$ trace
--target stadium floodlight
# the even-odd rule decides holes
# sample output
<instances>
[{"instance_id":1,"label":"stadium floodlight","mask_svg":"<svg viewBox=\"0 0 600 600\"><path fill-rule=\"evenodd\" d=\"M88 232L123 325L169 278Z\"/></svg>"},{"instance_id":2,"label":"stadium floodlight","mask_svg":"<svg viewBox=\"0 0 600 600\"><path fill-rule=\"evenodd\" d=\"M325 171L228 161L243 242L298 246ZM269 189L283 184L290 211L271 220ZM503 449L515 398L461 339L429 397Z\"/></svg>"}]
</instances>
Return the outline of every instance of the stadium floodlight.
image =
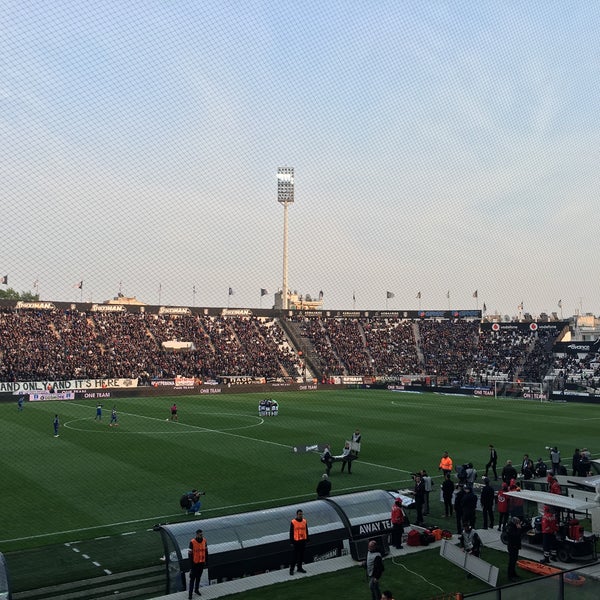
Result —
<instances>
[{"instance_id":1,"label":"stadium floodlight","mask_svg":"<svg viewBox=\"0 0 600 600\"><path fill-rule=\"evenodd\" d=\"M278 167L277 172L277 201L284 206L284 224L283 247L283 274L282 297L282 307L284 310L288 308L288 205L294 202L294 167Z\"/></svg>"}]
</instances>

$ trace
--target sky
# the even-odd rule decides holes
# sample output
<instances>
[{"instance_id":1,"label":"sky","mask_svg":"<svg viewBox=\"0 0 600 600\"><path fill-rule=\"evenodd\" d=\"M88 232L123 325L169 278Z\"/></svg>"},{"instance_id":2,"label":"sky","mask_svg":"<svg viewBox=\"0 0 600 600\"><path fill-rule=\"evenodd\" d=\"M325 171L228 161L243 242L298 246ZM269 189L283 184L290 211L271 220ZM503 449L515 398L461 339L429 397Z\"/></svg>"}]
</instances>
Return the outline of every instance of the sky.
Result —
<instances>
[{"instance_id":1,"label":"sky","mask_svg":"<svg viewBox=\"0 0 600 600\"><path fill-rule=\"evenodd\" d=\"M487 309L488 313L516 316L521 302L525 313L600 314L598 242L600 169L600 3L583 1L372 0L216 1L75 1L29 2L0 0L0 276L8 275L8 288L39 293L41 300L102 302L121 293L151 304L218 307L270 307L283 282L283 207L277 201L276 169L284 165L295 169L295 201L288 209L288 287L314 299L322 290L325 310Z\"/></svg>"}]
</instances>

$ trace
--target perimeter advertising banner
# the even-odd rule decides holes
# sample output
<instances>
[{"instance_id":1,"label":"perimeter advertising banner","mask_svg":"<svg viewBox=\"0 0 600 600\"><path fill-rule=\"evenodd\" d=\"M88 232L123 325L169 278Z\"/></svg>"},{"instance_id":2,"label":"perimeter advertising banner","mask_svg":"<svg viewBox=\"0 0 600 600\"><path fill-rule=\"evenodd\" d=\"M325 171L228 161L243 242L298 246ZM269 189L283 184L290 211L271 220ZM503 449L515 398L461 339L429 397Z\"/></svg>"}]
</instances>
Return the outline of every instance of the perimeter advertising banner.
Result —
<instances>
[{"instance_id":1,"label":"perimeter advertising banner","mask_svg":"<svg viewBox=\"0 0 600 600\"><path fill-rule=\"evenodd\" d=\"M138 384L138 378L111 378L109 379L93 379L50 381L32 381L10 382L0 382L0 392L17 394L20 393L57 393L69 391L77 391L97 389L125 388L135 388Z\"/></svg>"}]
</instances>

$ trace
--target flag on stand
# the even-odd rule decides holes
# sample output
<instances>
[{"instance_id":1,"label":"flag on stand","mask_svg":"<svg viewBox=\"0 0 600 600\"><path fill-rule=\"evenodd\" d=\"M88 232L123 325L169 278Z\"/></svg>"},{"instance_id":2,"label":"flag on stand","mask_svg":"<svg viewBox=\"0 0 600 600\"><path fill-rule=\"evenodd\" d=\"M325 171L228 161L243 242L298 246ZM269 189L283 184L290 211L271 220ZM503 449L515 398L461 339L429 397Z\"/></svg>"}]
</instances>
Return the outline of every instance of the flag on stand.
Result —
<instances>
[{"instance_id":1,"label":"flag on stand","mask_svg":"<svg viewBox=\"0 0 600 600\"><path fill-rule=\"evenodd\" d=\"M355 293L353 290L353 302L357 301L356 300Z\"/></svg>"},{"instance_id":2,"label":"flag on stand","mask_svg":"<svg viewBox=\"0 0 600 600\"><path fill-rule=\"evenodd\" d=\"M2 277L2 284L6 285L8 282L8 275L6 275Z\"/></svg>"},{"instance_id":3,"label":"flag on stand","mask_svg":"<svg viewBox=\"0 0 600 600\"><path fill-rule=\"evenodd\" d=\"M324 296L322 289L319 293L319 300L323 300L323 294Z\"/></svg>"},{"instance_id":4,"label":"flag on stand","mask_svg":"<svg viewBox=\"0 0 600 600\"><path fill-rule=\"evenodd\" d=\"M389 299L396 297L394 296L396 295L392 292L388 291L386 293L386 298Z\"/></svg>"},{"instance_id":5,"label":"flag on stand","mask_svg":"<svg viewBox=\"0 0 600 600\"><path fill-rule=\"evenodd\" d=\"M522 300L521 302L518 306L518 310L522 311L524 307L524 304Z\"/></svg>"},{"instance_id":6,"label":"flag on stand","mask_svg":"<svg viewBox=\"0 0 600 600\"><path fill-rule=\"evenodd\" d=\"M263 288L261 288L260 293L261 297L266 295L268 294L268 290Z\"/></svg>"},{"instance_id":7,"label":"flag on stand","mask_svg":"<svg viewBox=\"0 0 600 600\"><path fill-rule=\"evenodd\" d=\"M417 299L421 299L421 293L419 290L416 296Z\"/></svg>"},{"instance_id":8,"label":"flag on stand","mask_svg":"<svg viewBox=\"0 0 600 600\"><path fill-rule=\"evenodd\" d=\"M447 299L450 299L450 291L448 290L446 295Z\"/></svg>"},{"instance_id":9,"label":"flag on stand","mask_svg":"<svg viewBox=\"0 0 600 600\"><path fill-rule=\"evenodd\" d=\"M558 302L558 307L561 308L562 308L562 301L560 298Z\"/></svg>"},{"instance_id":10,"label":"flag on stand","mask_svg":"<svg viewBox=\"0 0 600 600\"><path fill-rule=\"evenodd\" d=\"M81 280L81 281L73 286L74 288L81 289L83 288L83 280Z\"/></svg>"},{"instance_id":11,"label":"flag on stand","mask_svg":"<svg viewBox=\"0 0 600 600\"><path fill-rule=\"evenodd\" d=\"M473 298L478 298L478 290L475 290L473 294Z\"/></svg>"},{"instance_id":12,"label":"flag on stand","mask_svg":"<svg viewBox=\"0 0 600 600\"><path fill-rule=\"evenodd\" d=\"M483 307L483 312L485 313L487 310L486 304L484 302Z\"/></svg>"},{"instance_id":13,"label":"flag on stand","mask_svg":"<svg viewBox=\"0 0 600 600\"><path fill-rule=\"evenodd\" d=\"M230 296L234 294L234 292L231 286L230 288L229 286L228 291L228 295Z\"/></svg>"}]
</instances>

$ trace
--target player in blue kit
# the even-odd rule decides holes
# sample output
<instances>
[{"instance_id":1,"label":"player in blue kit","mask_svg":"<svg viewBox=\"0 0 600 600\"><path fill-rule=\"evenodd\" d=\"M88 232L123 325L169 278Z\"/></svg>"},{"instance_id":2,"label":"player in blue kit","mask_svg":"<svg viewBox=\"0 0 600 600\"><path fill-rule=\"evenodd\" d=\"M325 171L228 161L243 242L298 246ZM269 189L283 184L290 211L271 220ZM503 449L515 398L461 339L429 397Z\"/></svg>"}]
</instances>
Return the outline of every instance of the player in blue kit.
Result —
<instances>
[{"instance_id":1,"label":"player in blue kit","mask_svg":"<svg viewBox=\"0 0 600 600\"><path fill-rule=\"evenodd\" d=\"M116 408L117 407L113 407L111 413L111 419L109 425L111 427L116 426L114 427L118 426L118 418Z\"/></svg>"},{"instance_id":2,"label":"player in blue kit","mask_svg":"<svg viewBox=\"0 0 600 600\"><path fill-rule=\"evenodd\" d=\"M58 434L60 424L58 414L55 414L54 420L53 421L54 433L54 437L59 437L59 432Z\"/></svg>"},{"instance_id":3,"label":"player in blue kit","mask_svg":"<svg viewBox=\"0 0 600 600\"><path fill-rule=\"evenodd\" d=\"M102 419L102 404L98 403L96 407L96 413L95 420L101 421Z\"/></svg>"}]
</instances>

